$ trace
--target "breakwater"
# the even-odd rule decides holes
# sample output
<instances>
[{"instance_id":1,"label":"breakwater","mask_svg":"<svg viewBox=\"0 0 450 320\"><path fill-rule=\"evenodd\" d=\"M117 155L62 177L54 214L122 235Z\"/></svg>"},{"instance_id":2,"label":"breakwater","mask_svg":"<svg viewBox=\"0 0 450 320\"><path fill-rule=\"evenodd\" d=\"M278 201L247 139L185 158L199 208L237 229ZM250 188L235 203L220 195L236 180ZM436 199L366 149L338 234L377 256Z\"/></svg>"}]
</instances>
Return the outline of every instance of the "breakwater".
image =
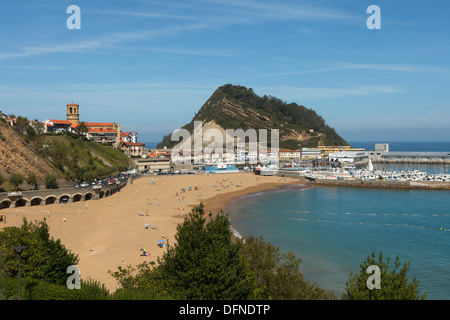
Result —
<instances>
[{"instance_id":1,"label":"breakwater","mask_svg":"<svg viewBox=\"0 0 450 320\"><path fill-rule=\"evenodd\" d=\"M371 188L394 189L413 189L424 190L422 189L431 190L450 190L450 182L422 181L393 181L371 180L347 180L339 179L335 180L327 179L312 179L308 181L313 185L330 186L357 187L360 188Z\"/></svg>"}]
</instances>

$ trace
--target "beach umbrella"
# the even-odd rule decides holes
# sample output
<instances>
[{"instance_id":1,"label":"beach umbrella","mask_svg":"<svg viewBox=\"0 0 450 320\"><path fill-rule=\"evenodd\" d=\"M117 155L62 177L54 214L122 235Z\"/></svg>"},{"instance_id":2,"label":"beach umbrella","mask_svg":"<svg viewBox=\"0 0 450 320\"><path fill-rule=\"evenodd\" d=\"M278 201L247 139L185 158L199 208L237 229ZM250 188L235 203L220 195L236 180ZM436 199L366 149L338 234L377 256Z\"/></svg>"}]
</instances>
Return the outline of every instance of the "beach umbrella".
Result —
<instances>
[{"instance_id":1,"label":"beach umbrella","mask_svg":"<svg viewBox=\"0 0 450 320\"><path fill-rule=\"evenodd\" d=\"M157 242L160 243L164 243L166 241L162 240L158 240Z\"/></svg>"}]
</instances>

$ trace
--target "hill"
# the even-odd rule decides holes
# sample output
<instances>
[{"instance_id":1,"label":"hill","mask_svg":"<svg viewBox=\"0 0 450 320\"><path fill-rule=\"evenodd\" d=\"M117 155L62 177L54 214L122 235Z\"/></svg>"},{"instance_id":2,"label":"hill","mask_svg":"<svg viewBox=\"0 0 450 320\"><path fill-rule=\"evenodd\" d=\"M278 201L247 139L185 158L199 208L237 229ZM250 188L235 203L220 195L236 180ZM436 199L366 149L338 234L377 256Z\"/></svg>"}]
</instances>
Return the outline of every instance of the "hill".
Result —
<instances>
[{"instance_id":1,"label":"hill","mask_svg":"<svg viewBox=\"0 0 450 320\"><path fill-rule=\"evenodd\" d=\"M256 129L279 129L279 148L298 149L304 147L316 147L320 145L349 145L346 141L337 134L335 130L327 125L324 119L313 110L294 103L287 103L277 98L265 95L261 97L255 94L252 89L243 86L227 84L218 88L200 109L189 123L182 127L192 134L194 126L194 121L202 121L204 129L209 128L216 128L220 130L240 128L244 130L251 128ZM166 135L157 147L161 148L166 147L171 148L179 142L171 140L171 135ZM270 141L270 134L267 139Z\"/></svg>"},{"instance_id":2,"label":"hill","mask_svg":"<svg viewBox=\"0 0 450 320\"><path fill-rule=\"evenodd\" d=\"M62 179L63 175L53 167L31 148L27 142L11 128L11 126L3 122L0 122L0 174L6 176L11 173L17 173L23 176L27 176L33 172L38 178L43 179L46 174L52 174Z\"/></svg>"},{"instance_id":3,"label":"hill","mask_svg":"<svg viewBox=\"0 0 450 320\"><path fill-rule=\"evenodd\" d=\"M34 132L23 134L14 129L10 125L0 121L0 175L6 178L14 172L25 177L35 174L38 180L43 181L46 175L51 174L59 181L79 181L105 177L112 174L127 170L129 166L129 159L123 152L93 141L89 141L76 134L67 133L61 134L39 134Z\"/></svg>"}]
</instances>

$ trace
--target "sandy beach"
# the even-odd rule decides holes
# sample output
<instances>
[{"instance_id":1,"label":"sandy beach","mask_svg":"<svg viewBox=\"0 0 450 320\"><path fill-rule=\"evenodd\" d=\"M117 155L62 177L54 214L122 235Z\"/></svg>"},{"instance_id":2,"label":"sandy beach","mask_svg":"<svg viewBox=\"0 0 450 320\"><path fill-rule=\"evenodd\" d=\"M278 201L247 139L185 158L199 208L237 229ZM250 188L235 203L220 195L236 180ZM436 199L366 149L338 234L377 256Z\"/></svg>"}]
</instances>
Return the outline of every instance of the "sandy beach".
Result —
<instances>
[{"instance_id":1,"label":"sandy beach","mask_svg":"<svg viewBox=\"0 0 450 320\"><path fill-rule=\"evenodd\" d=\"M216 214L233 200L250 193L265 191L289 185L302 183L297 180L275 176L258 176L251 173L233 173L235 174L158 176L148 176L133 180L132 183L110 197L65 205L55 204L44 206L23 207L17 208L17 217L15 208L2 209L1 214L6 215L6 223L0 221L0 229L9 226L20 226L24 216L30 221L46 219L50 229L51 236L56 239L60 239L66 248L79 255L79 265L83 279L93 279L101 281L112 293L117 286L115 279L109 274L108 270L116 271L118 266L134 266L145 261L155 261L166 250L157 246L159 240L172 243L178 225L193 206L203 202L207 211ZM146 249L151 255L143 257L141 249Z\"/></svg>"}]
</instances>

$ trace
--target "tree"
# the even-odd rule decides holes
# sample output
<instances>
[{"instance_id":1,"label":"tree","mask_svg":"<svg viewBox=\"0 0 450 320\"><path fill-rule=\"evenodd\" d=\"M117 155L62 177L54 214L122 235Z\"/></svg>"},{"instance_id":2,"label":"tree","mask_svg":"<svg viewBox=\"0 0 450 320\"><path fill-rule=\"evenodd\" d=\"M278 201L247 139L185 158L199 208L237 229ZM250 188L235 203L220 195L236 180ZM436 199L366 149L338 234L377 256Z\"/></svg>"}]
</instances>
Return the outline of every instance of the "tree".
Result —
<instances>
[{"instance_id":1,"label":"tree","mask_svg":"<svg viewBox=\"0 0 450 320\"><path fill-rule=\"evenodd\" d=\"M88 132L89 131L87 126L86 126L85 122L81 122L76 128L75 131L80 135L86 135Z\"/></svg>"},{"instance_id":2,"label":"tree","mask_svg":"<svg viewBox=\"0 0 450 320\"><path fill-rule=\"evenodd\" d=\"M24 217L22 227L5 227L0 232L0 259L3 263L1 271L9 277L13 277L17 275L18 271L18 262L17 255L12 248L19 245L24 245L28 247L21 254L22 264L22 274L24 278L39 279L43 280L49 283L61 284L62 285L66 283L68 276L66 272L68 266L78 264L78 256L72 253L64 247L59 239L55 240L49 235L49 228L45 220L33 223L29 223Z\"/></svg>"},{"instance_id":3,"label":"tree","mask_svg":"<svg viewBox=\"0 0 450 320\"><path fill-rule=\"evenodd\" d=\"M19 185L21 185L23 183L24 179L22 175L17 173L12 173L9 178L9 183L14 186L14 190L17 190Z\"/></svg>"},{"instance_id":4,"label":"tree","mask_svg":"<svg viewBox=\"0 0 450 320\"><path fill-rule=\"evenodd\" d=\"M34 126L28 125L26 128L26 132L27 136L30 140L34 140L36 136L37 132L36 131L33 127Z\"/></svg>"},{"instance_id":5,"label":"tree","mask_svg":"<svg viewBox=\"0 0 450 320\"><path fill-rule=\"evenodd\" d=\"M29 121L26 117L18 116L16 119L16 128L20 133L24 134L26 129L29 125Z\"/></svg>"},{"instance_id":6,"label":"tree","mask_svg":"<svg viewBox=\"0 0 450 320\"><path fill-rule=\"evenodd\" d=\"M242 254L255 274L258 287L262 289L260 294L262 299L289 300L293 299L298 300L312 300L335 299L334 294L318 287L317 285L309 283L304 276L299 270L301 259L297 258L292 252L285 253L281 253L278 248L268 242L265 242L262 237L258 238L248 237L242 249Z\"/></svg>"},{"instance_id":7,"label":"tree","mask_svg":"<svg viewBox=\"0 0 450 320\"><path fill-rule=\"evenodd\" d=\"M27 180L26 180L29 185L33 185L34 189L37 190L38 188L37 182L38 183L37 177L35 173L30 173L27 178Z\"/></svg>"},{"instance_id":8,"label":"tree","mask_svg":"<svg viewBox=\"0 0 450 320\"><path fill-rule=\"evenodd\" d=\"M51 174L47 174L45 177L45 185L47 189L51 189L56 187L56 178L55 176Z\"/></svg>"},{"instance_id":9,"label":"tree","mask_svg":"<svg viewBox=\"0 0 450 320\"><path fill-rule=\"evenodd\" d=\"M369 256L364 263L360 265L360 274L355 274L351 272L349 280L347 283L346 290L342 298L345 300L421 300L425 299L426 293L419 297L419 282L415 278L408 284L407 272L409 271L410 266L409 262L403 264L402 268L398 255L396 258L393 271L389 269L390 258L388 257L386 262L383 262L382 251L379 255L378 261L375 260L375 251ZM371 274L366 272L369 266L378 266L380 270L380 289L369 289L367 282Z\"/></svg>"},{"instance_id":10,"label":"tree","mask_svg":"<svg viewBox=\"0 0 450 320\"><path fill-rule=\"evenodd\" d=\"M182 224L178 225L174 245L168 245L167 250L158 261L158 265L152 269L149 264L141 264L134 268L120 268L113 275L120 283L125 291L130 290L136 294L146 292L150 296L162 299L166 298L192 300L201 299L213 300L220 299L230 299L239 300L256 298L258 290L254 276L246 262L241 256L242 241L233 242L231 237L232 233L230 227L228 217L222 213L215 217L205 215L203 203L193 208Z\"/></svg>"},{"instance_id":11,"label":"tree","mask_svg":"<svg viewBox=\"0 0 450 320\"><path fill-rule=\"evenodd\" d=\"M246 299L254 296L255 290L255 282L249 269L244 260L240 256L240 250L242 246L242 241L233 242L231 238L232 234L228 217L222 213L213 218L210 213L208 221L205 216L203 203L193 208L182 224L177 227L174 246L169 246L166 252L158 261L160 264L157 268L162 282L168 291L178 293L182 299L206 299L210 300L221 299Z\"/></svg>"}]
</instances>

